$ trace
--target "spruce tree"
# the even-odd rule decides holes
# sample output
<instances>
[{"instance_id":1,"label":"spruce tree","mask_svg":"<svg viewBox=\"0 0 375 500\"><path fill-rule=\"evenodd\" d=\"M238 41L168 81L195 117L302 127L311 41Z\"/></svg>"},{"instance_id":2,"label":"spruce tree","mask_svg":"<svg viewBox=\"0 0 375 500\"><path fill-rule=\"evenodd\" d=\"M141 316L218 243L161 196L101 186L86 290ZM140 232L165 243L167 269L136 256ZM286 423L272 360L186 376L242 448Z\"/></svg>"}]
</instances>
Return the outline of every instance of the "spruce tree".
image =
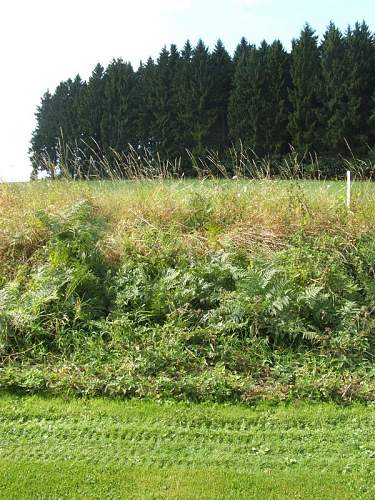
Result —
<instances>
[{"instance_id":1,"label":"spruce tree","mask_svg":"<svg viewBox=\"0 0 375 500\"><path fill-rule=\"evenodd\" d=\"M39 172L45 171L54 178L55 173L54 170L50 170L49 165L57 163L57 147L58 125L53 107L53 102L51 93L47 90L43 96L35 114L36 120L36 127L32 133L31 146L29 151L34 177Z\"/></svg>"},{"instance_id":2,"label":"spruce tree","mask_svg":"<svg viewBox=\"0 0 375 500\"><path fill-rule=\"evenodd\" d=\"M180 54L175 44L171 44L169 51L169 64L170 84L169 93L170 91L169 130L169 135L166 153L169 158L173 160L181 155L180 143L180 139L178 135L178 114L177 112L179 104L177 93L177 84L178 74L180 67Z\"/></svg>"},{"instance_id":3,"label":"spruce tree","mask_svg":"<svg viewBox=\"0 0 375 500\"><path fill-rule=\"evenodd\" d=\"M269 47L264 40L258 49L252 49L249 53L248 62L249 66L248 71L248 76L249 98L247 106L248 128L248 133L246 139L245 144L250 146L257 154L262 156L269 154L268 143L269 126L268 122L270 117L273 116L274 110L270 109L270 97L267 76L267 55Z\"/></svg>"},{"instance_id":4,"label":"spruce tree","mask_svg":"<svg viewBox=\"0 0 375 500\"><path fill-rule=\"evenodd\" d=\"M289 124L288 129L291 135L291 140L292 144L298 151L302 153L319 151L321 144L321 78L320 53L315 32L307 23L301 32L300 37L292 41L291 66L291 81L292 85L289 94L291 105L291 112L289 116Z\"/></svg>"},{"instance_id":5,"label":"spruce tree","mask_svg":"<svg viewBox=\"0 0 375 500\"><path fill-rule=\"evenodd\" d=\"M348 106L347 82L348 74L348 69L346 61L346 42L340 30L331 22L324 36L321 48L322 88L323 106L322 110L323 124L322 132L323 142L323 149L326 154L332 154L343 153L347 148L344 140L350 136L350 129L347 118Z\"/></svg>"},{"instance_id":6,"label":"spruce tree","mask_svg":"<svg viewBox=\"0 0 375 500\"><path fill-rule=\"evenodd\" d=\"M369 121L369 144L371 148L373 153L375 152L375 89L373 95L372 99L372 103Z\"/></svg>"},{"instance_id":7,"label":"spruce tree","mask_svg":"<svg viewBox=\"0 0 375 500\"><path fill-rule=\"evenodd\" d=\"M211 58L211 70L213 79L212 98L212 105L214 112L214 121L210 136L210 147L221 152L227 148L228 144L228 106L232 83L233 71L232 61L221 40L218 40L212 53Z\"/></svg>"},{"instance_id":8,"label":"spruce tree","mask_svg":"<svg viewBox=\"0 0 375 500\"><path fill-rule=\"evenodd\" d=\"M354 29L348 28L346 35L346 57L345 61L348 69L348 77L346 78L347 108L348 129L350 132L347 137L349 145L353 152L360 154L366 152L368 146L375 139L372 135L370 119L373 106L372 100L375 88L375 44L374 37L369 30L368 26L363 22L362 24L356 23Z\"/></svg>"},{"instance_id":9,"label":"spruce tree","mask_svg":"<svg viewBox=\"0 0 375 500\"><path fill-rule=\"evenodd\" d=\"M83 134L86 141L91 145L92 139L99 144L101 143L101 123L103 115L104 97L104 76L105 72L104 68L101 64L97 64L94 69L83 92L81 97L80 116L80 120Z\"/></svg>"},{"instance_id":10,"label":"spruce tree","mask_svg":"<svg viewBox=\"0 0 375 500\"><path fill-rule=\"evenodd\" d=\"M288 151L290 139L287 128L288 124L288 116L290 108L288 93L290 86L290 59L281 42L277 40L267 47L265 61L266 69L266 73L264 98L267 103L267 107L265 111L266 129L266 143L264 149L265 154L270 154L278 157Z\"/></svg>"},{"instance_id":11,"label":"spruce tree","mask_svg":"<svg viewBox=\"0 0 375 500\"><path fill-rule=\"evenodd\" d=\"M78 74L74 80L70 79L60 82L52 96L49 92L44 95L41 105L36 112L37 126L33 134L30 152L35 169L35 163L40 156L48 157L51 161L61 167L62 165L66 168L71 169L70 174L74 175L72 162L67 162L67 154L71 160L72 153L79 158L79 149L82 136L80 120L80 106L82 93L86 84L82 80Z\"/></svg>"},{"instance_id":12,"label":"spruce tree","mask_svg":"<svg viewBox=\"0 0 375 500\"><path fill-rule=\"evenodd\" d=\"M249 83L252 81L253 75L254 48L251 48L238 60L235 69L233 81L233 88L230 96L228 110L228 115L229 131L230 137L234 143L241 141L247 146L252 145L252 134L250 131L251 122L250 103L252 100L252 91Z\"/></svg>"},{"instance_id":13,"label":"spruce tree","mask_svg":"<svg viewBox=\"0 0 375 500\"><path fill-rule=\"evenodd\" d=\"M73 80L69 79L67 81L63 81L57 86L52 98L52 106L57 126L56 127L56 141L61 141L65 144L71 142L72 136L71 130L74 125L70 123L70 119L73 113L72 110L71 88Z\"/></svg>"},{"instance_id":14,"label":"spruce tree","mask_svg":"<svg viewBox=\"0 0 375 500\"><path fill-rule=\"evenodd\" d=\"M68 124L67 131L68 137L66 138L70 144L74 144L76 148L81 148L81 139L83 138L82 121L81 119L82 115L82 99L87 87L87 83L81 79L80 75L78 73L73 81L69 81L69 104L67 108L67 114L66 121Z\"/></svg>"},{"instance_id":15,"label":"spruce tree","mask_svg":"<svg viewBox=\"0 0 375 500\"><path fill-rule=\"evenodd\" d=\"M248 42L245 37L242 37L239 44L237 46L234 53L233 58L233 64L236 65L244 54L251 48L250 44Z\"/></svg>"},{"instance_id":16,"label":"spruce tree","mask_svg":"<svg viewBox=\"0 0 375 500\"><path fill-rule=\"evenodd\" d=\"M250 147L258 156L279 156L288 150L288 138L287 127L289 104L288 100L289 74L289 58L281 43L277 40L270 45L263 41L258 49L251 47L244 55L237 64L234 80L234 89L232 93L229 109L231 137L236 142L240 139L246 147Z\"/></svg>"},{"instance_id":17,"label":"spruce tree","mask_svg":"<svg viewBox=\"0 0 375 500\"><path fill-rule=\"evenodd\" d=\"M213 90L214 84L209 50L200 39L193 51L191 63L191 81L192 111L194 119L191 125L193 144L193 153L197 155L204 155L208 149L212 147L210 140L213 126L215 122L215 112L213 104Z\"/></svg>"},{"instance_id":18,"label":"spruce tree","mask_svg":"<svg viewBox=\"0 0 375 500\"><path fill-rule=\"evenodd\" d=\"M184 161L185 168L187 168L187 163L186 150L192 150L193 146L193 123L195 119L193 109L193 94L192 71L192 61L193 49L189 40L187 40L181 52L181 55L177 69L175 81L175 99L176 129L178 140L178 149Z\"/></svg>"},{"instance_id":19,"label":"spruce tree","mask_svg":"<svg viewBox=\"0 0 375 500\"><path fill-rule=\"evenodd\" d=\"M150 57L145 64L141 63L137 73L137 96L136 119L135 123L137 138L136 142L138 147L145 148L155 154L157 147L157 139L155 135L156 131L154 107L155 109L154 98L154 88L156 68L154 60Z\"/></svg>"},{"instance_id":20,"label":"spruce tree","mask_svg":"<svg viewBox=\"0 0 375 500\"><path fill-rule=\"evenodd\" d=\"M105 152L113 149L118 152L127 152L129 144L133 144L136 139L136 131L134 126L136 113L135 105L136 89L136 76L130 63L126 63L121 59L117 59L112 61L107 68L104 77L104 90L103 111L100 130L101 144Z\"/></svg>"},{"instance_id":21,"label":"spruce tree","mask_svg":"<svg viewBox=\"0 0 375 500\"><path fill-rule=\"evenodd\" d=\"M176 107L175 90L175 81L179 59L179 54L175 45L172 45L170 52L165 46L162 50L158 58L155 70L155 75L152 92L153 108L153 134L156 138L157 148L160 154L165 158L172 158L178 155L179 152L176 146L177 120L175 111Z\"/></svg>"},{"instance_id":22,"label":"spruce tree","mask_svg":"<svg viewBox=\"0 0 375 500\"><path fill-rule=\"evenodd\" d=\"M165 45L157 58L153 86L153 107L154 119L153 123L154 127L153 133L157 139L158 150L161 154L165 155L168 147L168 141L171 132L170 128L171 106L172 97L171 94L171 77L169 63L169 52Z\"/></svg>"},{"instance_id":23,"label":"spruce tree","mask_svg":"<svg viewBox=\"0 0 375 500\"><path fill-rule=\"evenodd\" d=\"M81 167L81 174L87 176L94 175L98 175L99 163L97 160L101 153L102 138L101 137L101 125L103 116L104 102L104 76L105 72L104 68L101 64L97 64L94 69L87 83L83 89L79 101L78 115L81 132L81 140L79 146L82 154ZM96 164L95 168L92 167Z\"/></svg>"}]
</instances>

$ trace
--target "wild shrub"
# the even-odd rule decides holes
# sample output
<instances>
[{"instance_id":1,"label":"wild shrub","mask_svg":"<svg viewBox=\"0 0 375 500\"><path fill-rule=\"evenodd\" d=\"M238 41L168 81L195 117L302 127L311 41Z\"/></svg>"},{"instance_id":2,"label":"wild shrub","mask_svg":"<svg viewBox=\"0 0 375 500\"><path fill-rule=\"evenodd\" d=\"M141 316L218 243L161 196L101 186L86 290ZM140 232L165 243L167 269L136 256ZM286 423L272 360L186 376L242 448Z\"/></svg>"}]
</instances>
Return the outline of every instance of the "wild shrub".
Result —
<instances>
[{"instance_id":1,"label":"wild shrub","mask_svg":"<svg viewBox=\"0 0 375 500\"><path fill-rule=\"evenodd\" d=\"M138 323L163 323L167 320L180 315L186 319L190 319L189 324L196 322L203 312L218 307L222 291L235 289L235 269L224 252L207 257L201 257L185 256L173 267L167 265L162 255L159 256L159 261L154 255L151 263L144 262L136 266L130 260L120 268L112 285L113 294L116 292L114 316L118 316L125 313L130 314Z\"/></svg>"},{"instance_id":2,"label":"wild shrub","mask_svg":"<svg viewBox=\"0 0 375 500\"><path fill-rule=\"evenodd\" d=\"M282 399L284 391L327 398L346 390L341 388L340 374L346 377L369 370L370 378L374 351L375 238L372 230L353 235L344 230L313 235L304 227L277 246L254 245L248 250L230 247L207 246L204 251L184 244L184 237L209 234L210 226L196 220L188 231L179 225L163 230L145 220L134 233L134 226L124 227L123 249L115 265L104 257L106 223L92 204L81 201L58 213L39 211L37 216L45 241L24 264L16 268L13 280L6 280L0 291L0 362L10 367L1 380L9 387L68 387L79 393L148 395L205 400L253 399L258 393L268 397L265 391L276 391ZM20 373L27 364L43 366L38 382L32 375L27 385ZM331 380L322 393L317 381Z\"/></svg>"},{"instance_id":3,"label":"wild shrub","mask_svg":"<svg viewBox=\"0 0 375 500\"><path fill-rule=\"evenodd\" d=\"M323 237L319 240L314 240L301 236L285 249L271 255L255 257L248 268L238 273L235 290L223 295L219 307L206 316L206 327L216 329L222 333L235 334L243 337L252 336L265 337L274 345L301 346L324 349L334 355L337 352L365 352L368 338L363 333L363 327L366 331L371 326L361 321L361 295L363 290L347 265L343 256L346 243L335 238ZM345 339L340 348L340 338Z\"/></svg>"},{"instance_id":4,"label":"wild shrub","mask_svg":"<svg viewBox=\"0 0 375 500\"><path fill-rule=\"evenodd\" d=\"M108 307L108 296L105 285L106 275L106 266L98 244L103 227L103 222L96 214L92 206L84 201L75 204L60 215L51 215L46 212L40 212L38 216L41 224L48 228L50 235L49 241L40 251L29 274L24 273L3 288L0 293L0 315L1 341L3 345L11 347L21 347L41 342L46 348L52 348L59 344L62 335L68 334L91 320L105 315Z\"/></svg>"}]
</instances>

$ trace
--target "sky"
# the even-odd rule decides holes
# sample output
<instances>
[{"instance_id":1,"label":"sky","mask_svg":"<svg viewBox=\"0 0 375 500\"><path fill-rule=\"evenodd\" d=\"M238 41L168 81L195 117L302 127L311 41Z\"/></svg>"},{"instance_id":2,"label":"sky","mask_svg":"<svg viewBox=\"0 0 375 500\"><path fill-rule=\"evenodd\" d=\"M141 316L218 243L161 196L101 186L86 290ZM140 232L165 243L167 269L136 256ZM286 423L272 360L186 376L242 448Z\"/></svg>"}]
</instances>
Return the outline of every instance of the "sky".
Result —
<instances>
[{"instance_id":1,"label":"sky","mask_svg":"<svg viewBox=\"0 0 375 500\"><path fill-rule=\"evenodd\" d=\"M232 53L243 35L249 42L259 44L263 39L270 41L279 38L289 51L292 38L297 37L304 23L309 22L320 36L331 19L343 30L349 25L364 19L375 32L375 9L371 0L92 0L0 0L0 50L2 70L0 80L0 181L28 180L31 169L27 153L32 131L35 126L34 113L42 95L48 88L52 93L59 82L79 73L86 80L98 62L105 66L114 58L120 57L131 62L137 69L140 60L146 60L149 56L156 57L164 45L177 44L180 49L188 38L194 44L200 37L212 48L218 38L222 39L227 49Z\"/></svg>"}]
</instances>

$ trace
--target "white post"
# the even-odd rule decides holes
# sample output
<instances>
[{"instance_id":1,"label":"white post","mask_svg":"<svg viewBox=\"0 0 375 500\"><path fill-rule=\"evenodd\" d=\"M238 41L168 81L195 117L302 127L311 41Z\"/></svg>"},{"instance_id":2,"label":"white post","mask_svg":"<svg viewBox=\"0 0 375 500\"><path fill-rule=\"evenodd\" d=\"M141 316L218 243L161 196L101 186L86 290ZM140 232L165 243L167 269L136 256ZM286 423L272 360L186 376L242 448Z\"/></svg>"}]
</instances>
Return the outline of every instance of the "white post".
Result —
<instances>
[{"instance_id":1,"label":"white post","mask_svg":"<svg viewBox=\"0 0 375 500\"><path fill-rule=\"evenodd\" d=\"M351 172L349 171L347 171L347 184L346 201L346 205L348 209L350 209L351 195Z\"/></svg>"}]
</instances>

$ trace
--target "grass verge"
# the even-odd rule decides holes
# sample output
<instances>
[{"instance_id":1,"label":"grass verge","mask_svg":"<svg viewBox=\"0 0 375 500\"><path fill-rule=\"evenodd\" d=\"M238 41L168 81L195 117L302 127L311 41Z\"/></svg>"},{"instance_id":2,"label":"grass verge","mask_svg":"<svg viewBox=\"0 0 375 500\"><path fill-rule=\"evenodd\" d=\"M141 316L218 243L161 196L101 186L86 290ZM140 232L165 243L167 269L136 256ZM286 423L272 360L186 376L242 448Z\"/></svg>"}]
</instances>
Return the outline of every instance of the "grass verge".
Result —
<instances>
[{"instance_id":1,"label":"grass verge","mask_svg":"<svg viewBox=\"0 0 375 500\"><path fill-rule=\"evenodd\" d=\"M116 182L39 182L18 186L0 185L0 390L93 396L113 396L199 401L252 403L257 400L288 401L298 399L373 402L375 397L375 307L375 261L374 186L370 183L355 183L350 212L345 207L345 184L338 182L313 182L260 180L154 181Z\"/></svg>"},{"instance_id":2,"label":"grass verge","mask_svg":"<svg viewBox=\"0 0 375 500\"><path fill-rule=\"evenodd\" d=\"M375 493L374 453L375 445L373 430L375 419L373 408L359 405L340 407L330 404L304 404L274 407L261 405L253 408L238 406L155 402L63 399L3 395L0 400L0 497L5 498L338 498L373 498Z\"/></svg>"}]
</instances>

